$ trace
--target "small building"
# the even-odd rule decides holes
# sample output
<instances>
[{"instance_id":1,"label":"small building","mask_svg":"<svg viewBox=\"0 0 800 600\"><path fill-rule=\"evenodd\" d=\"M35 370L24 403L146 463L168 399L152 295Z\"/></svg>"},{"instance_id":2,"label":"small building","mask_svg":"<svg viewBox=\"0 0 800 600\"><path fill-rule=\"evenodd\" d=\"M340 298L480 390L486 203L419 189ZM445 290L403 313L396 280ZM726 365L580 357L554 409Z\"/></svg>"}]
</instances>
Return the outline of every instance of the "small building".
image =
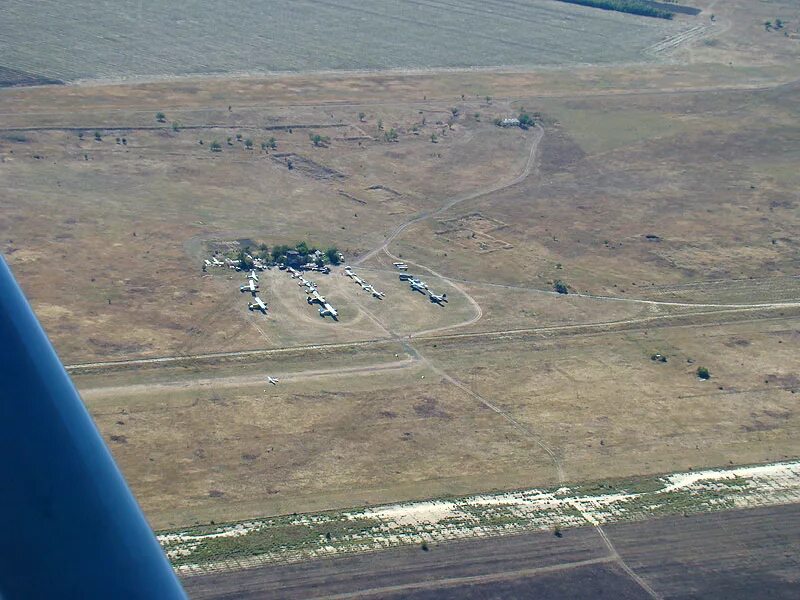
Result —
<instances>
[{"instance_id":1,"label":"small building","mask_svg":"<svg viewBox=\"0 0 800 600\"><path fill-rule=\"evenodd\" d=\"M301 267L301 258L299 252L295 250L287 250L285 254L286 256L286 265L297 268Z\"/></svg>"}]
</instances>

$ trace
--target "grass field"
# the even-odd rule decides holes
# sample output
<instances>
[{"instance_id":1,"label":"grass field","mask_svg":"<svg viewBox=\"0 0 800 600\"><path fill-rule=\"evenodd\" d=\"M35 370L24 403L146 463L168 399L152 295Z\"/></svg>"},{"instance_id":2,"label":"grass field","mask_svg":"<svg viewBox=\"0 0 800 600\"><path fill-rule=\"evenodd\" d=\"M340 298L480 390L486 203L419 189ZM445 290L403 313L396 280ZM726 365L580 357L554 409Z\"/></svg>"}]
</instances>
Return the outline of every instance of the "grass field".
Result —
<instances>
[{"instance_id":1,"label":"grass field","mask_svg":"<svg viewBox=\"0 0 800 600\"><path fill-rule=\"evenodd\" d=\"M763 37L764 5L750 10L738 0L720 8L717 62L557 70L301 75L7 88L0 90L0 246L154 527L169 529L447 496L557 485L795 458L800 454L800 412L797 407L800 312L798 180L798 68L792 38ZM289 274L273 268L260 276L269 315L248 311L241 272L200 268L211 245L243 240L339 247L354 270L387 296L379 301L344 276L341 266L313 278L340 313L338 323L321 317ZM399 280L392 263L400 260L450 302L440 307ZM743 57L731 36L747 33L765 64L723 64ZM537 125L528 129L495 127L495 118L534 113ZM315 147L308 136L316 132L330 137L329 147ZM689 57L709 57L704 46L686 50ZM696 377L700 366L710 369L709 382ZM543 1L523 10L551 10ZM277 149L260 149L273 136ZM570 293L555 293L559 279Z\"/></svg>"},{"instance_id":2,"label":"grass field","mask_svg":"<svg viewBox=\"0 0 800 600\"><path fill-rule=\"evenodd\" d=\"M644 60L643 49L688 27L687 22L673 23L547 1L521 3L508 1L443 3L380 0L366 5L352 1L238 2L234 5L219 2L184 0L166 5L150 0L95 3L81 0L70 2L6 3L1 33L4 40L4 66L64 80L248 72L357 70L514 65L554 65ZM42 32L35 38L28 33L33 30Z\"/></svg>"}]
</instances>

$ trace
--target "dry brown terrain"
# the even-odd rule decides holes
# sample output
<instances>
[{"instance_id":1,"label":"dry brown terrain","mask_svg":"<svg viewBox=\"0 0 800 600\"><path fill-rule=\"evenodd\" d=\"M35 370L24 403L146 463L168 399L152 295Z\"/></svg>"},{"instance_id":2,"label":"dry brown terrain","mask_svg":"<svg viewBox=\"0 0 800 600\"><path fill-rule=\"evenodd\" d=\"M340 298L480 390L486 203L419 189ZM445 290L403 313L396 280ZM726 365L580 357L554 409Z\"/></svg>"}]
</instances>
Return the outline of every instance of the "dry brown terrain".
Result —
<instances>
[{"instance_id":1,"label":"dry brown terrain","mask_svg":"<svg viewBox=\"0 0 800 600\"><path fill-rule=\"evenodd\" d=\"M772 7L736 1L715 7L717 25L666 64L554 70L303 75L0 89L0 249L10 263L65 364L95 363L71 369L75 382L149 517L157 527L611 477L792 457L800 454L797 353L800 349L800 126L797 39L763 31ZM341 269L313 277L340 312L339 322L320 318L295 281L277 268L261 274L269 315L248 312L240 272L200 269L210 242L242 239L338 246L355 269L387 296L378 301L343 276ZM441 308L400 282L390 263L400 258L450 302ZM536 128L496 128L492 120L524 111L537 115ZM309 133L331 136L330 147L313 147ZM700 382L694 372L701 364L711 370L711 381ZM554 279L569 285L567 296L553 292ZM274 135L278 149L265 151L259 146ZM266 384L267 374L282 379L277 387ZM398 143L383 138L394 127ZM251 151L236 136L255 141Z\"/></svg>"}]
</instances>

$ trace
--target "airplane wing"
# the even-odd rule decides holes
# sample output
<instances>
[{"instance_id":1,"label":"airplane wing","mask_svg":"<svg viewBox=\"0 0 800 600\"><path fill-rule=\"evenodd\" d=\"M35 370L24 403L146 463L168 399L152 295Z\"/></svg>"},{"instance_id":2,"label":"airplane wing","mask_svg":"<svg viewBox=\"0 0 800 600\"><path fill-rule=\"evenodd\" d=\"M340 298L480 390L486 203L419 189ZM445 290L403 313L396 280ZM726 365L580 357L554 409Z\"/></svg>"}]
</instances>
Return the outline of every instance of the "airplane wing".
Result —
<instances>
[{"instance_id":1,"label":"airplane wing","mask_svg":"<svg viewBox=\"0 0 800 600\"><path fill-rule=\"evenodd\" d=\"M185 593L69 377L4 260L0 257L0 389L3 395L0 410L0 598L71 598L186 599Z\"/></svg>"}]
</instances>

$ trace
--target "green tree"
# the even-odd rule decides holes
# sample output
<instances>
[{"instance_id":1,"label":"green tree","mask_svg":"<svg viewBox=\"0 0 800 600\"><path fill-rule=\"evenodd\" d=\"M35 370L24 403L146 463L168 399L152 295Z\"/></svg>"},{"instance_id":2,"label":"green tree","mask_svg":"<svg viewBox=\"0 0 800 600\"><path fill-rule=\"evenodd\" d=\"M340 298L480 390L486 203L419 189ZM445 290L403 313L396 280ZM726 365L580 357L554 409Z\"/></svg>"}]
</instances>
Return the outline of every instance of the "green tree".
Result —
<instances>
[{"instance_id":1,"label":"green tree","mask_svg":"<svg viewBox=\"0 0 800 600\"><path fill-rule=\"evenodd\" d=\"M236 257L239 262L239 266L243 269L251 270L254 266L252 259L247 256L246 249L240 249Z\"/></svg>"},{"instance_id":2,"label":"green tree","mask_svg":"<svg viewBox=\"0 0 800 600\"><path fill-rule=\"evenodd\" d=\"M340 264L339 251L337 247L333 246L326 249L325 254L330 264L336 265Z\"/></svg>"},{"instance_id":3,"label":"green tree","mask_svg":"<svg viewBox=\"0 0 800 600\"><path fill-rule=\"evenodd\" d=\"M698 378L702 379L703 380L708 380L711 376L709 371L706 367L702 366L699 366L696 371Z\"/></svg>"},{"instance_id":4,"label":"green tree","mask_svg":"<svg viewBox=\"0 0 800 600\"><path fill-rule=\"evenodd\" d=\"M237 141L241 141L242 139L242 135L241 133L237 133L236 136L235 135Z\"/></svg>"},{"instance_id":5,"label":"green tree","mask_svg":"<svg viewBox=\"0 0 800 600\"><path fill-rule=\"evenodd\" d=\"M222 146L218 141L214 140L210 145L210 150L213 152L221 152L222 150Z\"/></svg>"},{"instance_id":6,"label":"green tree","mask_svg":"<svg viewBox=\"0 0 800 600\"><path fill-rule=\"evenodd\" d=\"M162 123L166 122L166 115L162 112L157 112L155 116L157 122Z\"/></svg>"},{"instance_id":7,"label":"green tree","mask_svg":"<svg viewBox=\"0 0 800 600\"><path fill-rule=\"evenodd\" d=\"M309 134L310 139L315 147L323 146L327 146L330 140L329 136L323 136L317 133Z\"/></svg>"},{"instance_id":8,"label":"green tree","mask_svg":"<svg viewBox=\"0 0 800 600\"><path fill-rule=\"evenodd\" d=\"M94 137L95 141L102 141L102 135L100 131L95 131L94 133Z\"/></svg>"},{"instance_id":9,"label":"green tree","mask_svg":"<svg viewBox=\"0 0 800 600\"><path fill-rule=\"evenodd\" d=\"M398 133L397 132L394 128L392 128L387 132L385 132L384 137L386 141L390 142L394 142L398 141L399 137Z\"/></svg>"},{"instance_id":10,"label":"green tree","mask_svg":"<svg viewBox=\"0 0 800 600\"><path fill-rule=\"evenodd\" d=\"M299 254L304 255L308 255L310 251L308 244L304 241L300 241L295 247L295 249Z\"/></svg>"},{"instance_id":11,"label":"green tree","mask_svg":"<svg viewBox=\"0 0 800 600\"><path fill-rule=\"evenodd\" d=\"M273 247L271 253L273 261L277 262L281 262L285 257L287 251L291 249L288 245L277 245Z\"/></svg>"},{"instance_id":12,"label":"green tree","mask_svg":"<svg viewBox=\"0 0 800 600\"><path fill-rule=\"evenodd\" d=\"M772 22L770 21L765 21L763 24L766 31L770 31L772 27Z\"/></svg>"},{"instance_id":13,"label":"green tree","mask_svg":"<svg viewBox=\"0 0 800 600\"><path fill-rule=\"evenodd\" d=\"M435 133L431 133L431 134L430 138L432 143L437 143L437 139L438 139Z\"/></svg>"},{"instance_id":14,"label":"green tree","mask_svg":"<svg viewBox=\"0 0 800 600\"><path fill-rule=\"evenodd\" d=\"M527 113L523 112L518 117L521 127L526 128L534 125L535 122L532 116Z\"/></svg>"},{"instance_id":15,"label":"green tree","mask_svg":"<svg viewBox=\"0 0 800 600\"><path fill-rule=\"evenodd\" d=\"M248 150L252 149L253 145L253 140L249 138L244 141L245 146Z\"/></svg>"},{"instance_id":16,"label":"green tree","mask_svg":"<svg viewBox=\"0 0 800 600\"><path fill-rule=\"evenodd\" d=\"M562 281L558 280L554 282L553 286L555 291L560 294L568 294L568 288L566 284Z\"/></svg>"},{"instance_id":17,"label":"green tree","mask_svg":"<svg viewBox=\"0 0 800 600\"><path fill-rule=\"evenodd\" d=\"M174 132L178 132L180 129L180 123L176 121L172 123L172 128Z\"/></svg>"},{"instance_id":18,"label":"green tree","mask_svg":"<svg viewBox=\"0 0 800 600\"><path fill-rule=\"evenodd\" d=\"M459 109L457 107L453 107L450 109L453 117L457 117L459 113Z\"/></svg>"},{"instance_id":19,"label":"green tree","mask_svg":"<svg viewBox=\"0 0 800 600\"><path fill-rule=\"evenodd\" d=\"M359 112L358 115L358 119L361 123L362 122L365 120L366 114L363 112Z\"/></svg>"},{"instance_id":20,"label":"green tree","mask_svg":"<svg viewBox=\"0 0 800 600\"><path fill-rule=\"evenodd\" d=\"M274 149L278 148L277 147L277 143L276 138L272 137L270 137L268 141L269 148Z\"/></svg>"}]
</instances>

